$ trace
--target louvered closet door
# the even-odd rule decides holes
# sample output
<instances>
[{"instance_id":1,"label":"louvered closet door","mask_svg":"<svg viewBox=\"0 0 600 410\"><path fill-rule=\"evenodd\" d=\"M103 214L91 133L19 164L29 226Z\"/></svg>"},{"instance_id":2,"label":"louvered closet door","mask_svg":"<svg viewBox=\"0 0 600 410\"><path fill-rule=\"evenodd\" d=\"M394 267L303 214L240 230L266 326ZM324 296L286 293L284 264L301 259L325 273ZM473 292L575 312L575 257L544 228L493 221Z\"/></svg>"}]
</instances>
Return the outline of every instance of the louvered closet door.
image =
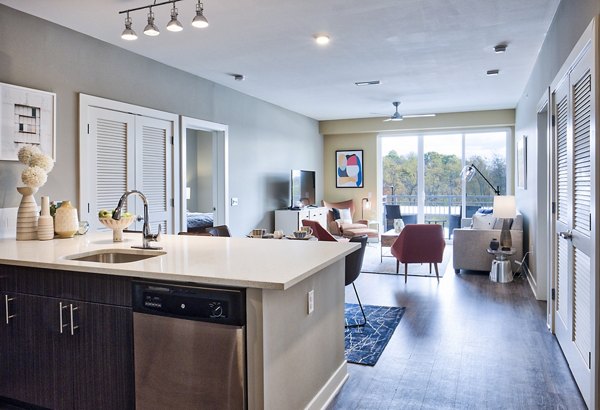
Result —
<instances>
[{"instance_id":1,"label":"louvered closet door","mask_svg":"<svg viewBox=\"0 0 600 410\"><path fill-rule=\"evenodd\" d=\"M587 404L591 396L591 362L594 302L593 297L591 263L594 251L591 238L592 186L591 136L593 127L592 98L591 53L588 52L573 69L555 94L556 135L555 142L557 156L555 177L557 198L555 266L557 270L556 297L556 335Z\"/></svg>"},{"instance_id":2,"label":"louvered closet door","mask_svg":"<svg viewBox=\"0 0 600 410\"><path fill-rule=\"evenodd\" d=\"M102 209L114 209L117 205L119 199L124 192L132 188L135 171L132 160L134 151L133 145L135 128L135 119L133 115L115 111L90 107L89 112L90 123L87 138L86 161L82 161L82 166L92 172L86 172L88 181L82 181L81 185L87 192L87 219L93 229L105 229L98 220L97 213Z\"/></svg>"},{"instance_id":3,"label":"louvered closet door","mask_svg":"<svg viewBox=\"0 0 600 410\"><path fill-rule=\"evenodd\" d=\"M169 121L145 117L136 117L136 186L146 195L149 205L150 222L153 232L157 232L160 223L163 233L174 233L174 209L171 205L172 187L170 175L172 175L172 146L171 141L173 134L172 128L173 124ZM137 201L136 205L140 210L141 202Z\"/></svg>"}]
</instances>

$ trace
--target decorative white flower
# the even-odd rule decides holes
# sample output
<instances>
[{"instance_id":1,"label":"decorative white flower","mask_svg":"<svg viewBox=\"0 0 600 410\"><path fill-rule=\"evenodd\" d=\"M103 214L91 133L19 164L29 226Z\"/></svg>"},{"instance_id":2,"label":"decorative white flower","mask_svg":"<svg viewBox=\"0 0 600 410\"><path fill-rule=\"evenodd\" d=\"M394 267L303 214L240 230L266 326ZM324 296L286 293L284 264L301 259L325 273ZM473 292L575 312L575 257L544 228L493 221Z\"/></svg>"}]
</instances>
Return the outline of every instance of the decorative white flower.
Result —
<instances>
[{"instance_id":1,"label":"decorative white flower","mask_svg":"<svg viewBox=\"0 0 600 410\"><path fill-rule=\"evenodd\" d=\"M26 165L29 165L31 160L33 156L37 154L41 154L41 152L37 146L31 145L27 144L29 145L24 145L18 152L18 160L22 163Z\"/></svg>"},{"instance_id":2,"label":"decorative white flower","mask_svg":"<svg viewBox=\"0 0 600 410\"><path fill-rule=\"evenodd\" d=\"M29 166L36 166L42 168L47 174L53 169L54 163L51 158L47 155L40 152L32 155L29 162Z\"/></svg>"},{"instance_id":3,"label":"decorative white flower","mask_svg":"<svg viewBox=\"0 0 600 410\"><path fill-rule=\"evenodd\" d=\"M46 183L47 179L47 175L46 171L42 168L38 166L33 166L25 169L20 177L25 185L34 188L38 188L42 186Z\"/></svg>"}]
</instances>

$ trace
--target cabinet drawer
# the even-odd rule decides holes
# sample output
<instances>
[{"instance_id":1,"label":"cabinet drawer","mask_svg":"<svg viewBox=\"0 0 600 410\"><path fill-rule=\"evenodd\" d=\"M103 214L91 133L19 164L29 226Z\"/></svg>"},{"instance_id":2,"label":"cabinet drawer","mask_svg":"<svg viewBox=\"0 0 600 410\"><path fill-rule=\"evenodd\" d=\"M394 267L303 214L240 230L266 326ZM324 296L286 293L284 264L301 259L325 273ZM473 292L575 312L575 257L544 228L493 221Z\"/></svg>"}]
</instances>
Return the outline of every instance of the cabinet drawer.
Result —
<instances>
[{"instance_id":1,"label":"cabinet drawer","mask_svg":"<svg viewBox=\"0 0 600 410\"><path fill-rule=\"evenodd\" d=\"M0 291L16 291L16 267L8 265L0 265Z\"/></svg>"},{"instance_id":2,"label":"cabinet drawer","mask_svg":"<svg viewBox=\"0 0 600 410\"><path fill-rule=\"evenodd\" d=\"M87 273L25 267L15 267L14 277L16 284L16 291L28 294L61 298L65 298L90 302L124 306L131 306L131 282L129 278L125 277Z\"/></svg>"}]
</instances>

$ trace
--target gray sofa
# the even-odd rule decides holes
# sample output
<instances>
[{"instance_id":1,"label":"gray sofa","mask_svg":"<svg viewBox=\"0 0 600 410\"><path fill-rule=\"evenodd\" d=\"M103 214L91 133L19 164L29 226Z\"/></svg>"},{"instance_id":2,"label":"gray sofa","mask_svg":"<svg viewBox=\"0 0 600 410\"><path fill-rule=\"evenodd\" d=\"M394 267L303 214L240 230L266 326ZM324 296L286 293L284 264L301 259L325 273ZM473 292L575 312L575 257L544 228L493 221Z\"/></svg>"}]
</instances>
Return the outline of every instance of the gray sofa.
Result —
<instances>
[{"instance_id":1,"label":"gray sofa","mask_svg":"<svg viewBox=\"0 0 600 410\"><path fill-rule=\"evenodd\" d=\"M487 253L487 249L491 240L495 238L499 241L502 224L502 219L493 218L490 214L488 221L492 227L481 229L481 224L474 223L476 229L470 227L472 219L468 218L463 219L462 228L453 230L453 268L457 274L461 270L490 271L494 256ZM515 254L510 257L512 264L513 273L520 267L514 261L521 261L523 257L523 218L520 213L513 220L511 227L511 234L513 246L516 250ZM478 214L473 217L478 218Z\"/></svg>"}]
</instances>

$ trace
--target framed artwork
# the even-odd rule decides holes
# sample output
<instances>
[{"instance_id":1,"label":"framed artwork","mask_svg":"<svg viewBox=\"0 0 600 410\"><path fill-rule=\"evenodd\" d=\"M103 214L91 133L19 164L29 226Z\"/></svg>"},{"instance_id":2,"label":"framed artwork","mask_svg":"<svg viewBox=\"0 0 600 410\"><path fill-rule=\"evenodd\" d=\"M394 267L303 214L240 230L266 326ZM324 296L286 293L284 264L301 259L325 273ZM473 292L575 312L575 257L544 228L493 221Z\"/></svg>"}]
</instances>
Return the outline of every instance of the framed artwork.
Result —
<instances>
[{"instance_id":1,"label":"framed artwork","mask_svg":"<svg viewBox=\"0 0 600 410\"><path fill-rule=\"evenodd\" d=\"M522 136L517 144L517 188L527 189L527 136Z\"/></svg>"},{"instance_id":2,"label":"framed artwork","mask_svg":"<svg viewBox=\"0 0 600 410\"><path fill-rule=\"evenodd\" d=\"M0 160L17 161L17 154L22 145L31 144L39 147L42 152L50 156L55 160L56 109L56 94L52 93L13 85L0 83Z\"/></svg>"},{"instance_id":3,"label":"framed artwork","mask_svg":"<svg viewBox=\"0 0 600 410\"><path fill-rule=\"evenodd\" d=\"M336 158L336 188L364 188L363 150L338 150L335 152Z\"/></svg>"}]
</instances>

